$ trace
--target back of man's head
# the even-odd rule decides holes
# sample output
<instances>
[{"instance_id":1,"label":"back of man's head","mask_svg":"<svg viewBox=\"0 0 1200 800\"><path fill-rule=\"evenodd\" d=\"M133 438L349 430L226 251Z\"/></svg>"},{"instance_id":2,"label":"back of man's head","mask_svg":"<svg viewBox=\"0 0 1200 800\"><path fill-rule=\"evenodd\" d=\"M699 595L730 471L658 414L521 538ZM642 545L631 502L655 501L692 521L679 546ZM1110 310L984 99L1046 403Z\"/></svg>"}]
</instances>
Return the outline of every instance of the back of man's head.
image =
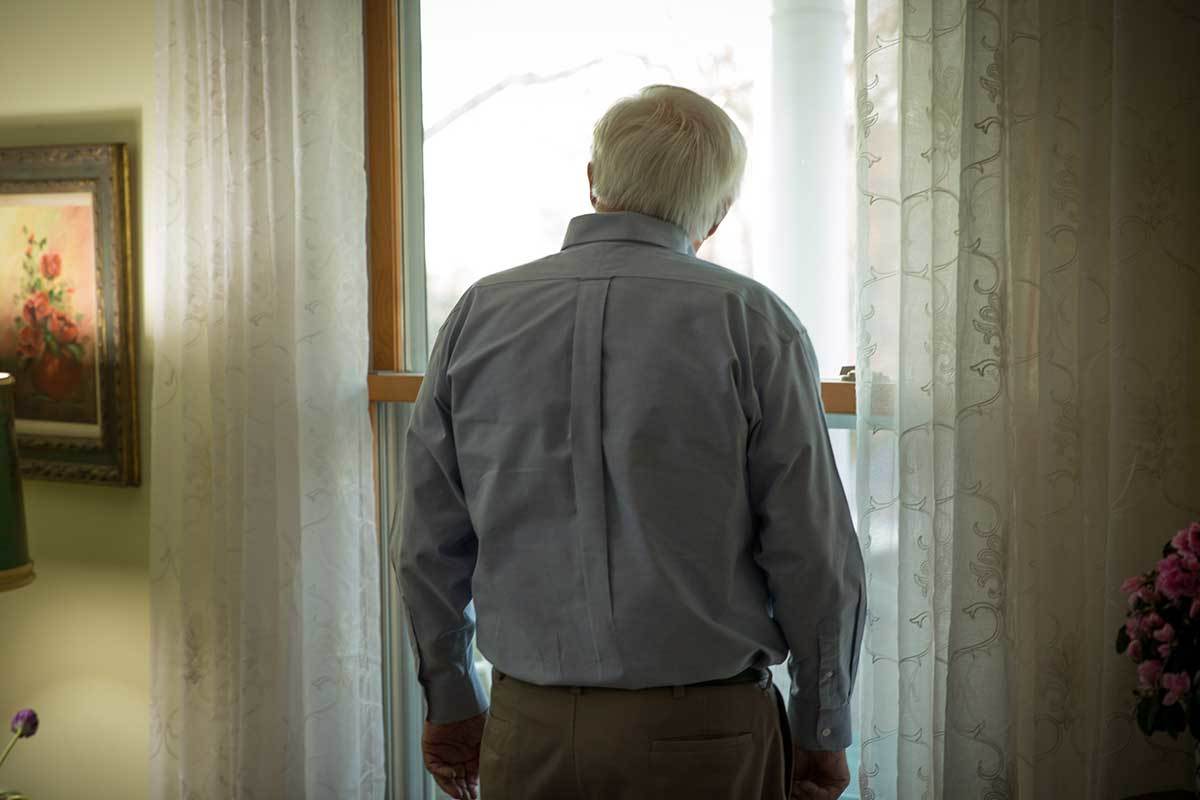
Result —
<instances>
[{"instance_id":1,"label":"back of man's head","mask_svg":"<svg viewBox=\"0 0 1200 800\"><path fill-rule=\"evenodd\" d=\"M614 211L630 211L660 218L684 227L693 241L703 240L724 215L738 193L746 162L746 144L735 123L722 109L704 97L681 87L657 85L644 88L638 95L620 100L610 108L594 127L592 155L592 191L599 209Z\"/></svg>"}]
</instances>

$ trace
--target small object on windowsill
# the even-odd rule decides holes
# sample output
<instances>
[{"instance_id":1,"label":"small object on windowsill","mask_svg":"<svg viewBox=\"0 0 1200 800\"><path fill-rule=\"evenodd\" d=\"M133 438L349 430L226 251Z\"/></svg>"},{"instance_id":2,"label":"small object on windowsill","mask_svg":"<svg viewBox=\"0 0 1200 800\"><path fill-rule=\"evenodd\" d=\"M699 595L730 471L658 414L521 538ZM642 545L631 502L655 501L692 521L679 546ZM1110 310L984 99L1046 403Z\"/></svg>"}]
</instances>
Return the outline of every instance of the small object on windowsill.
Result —
<instances>
[{"instance_id":1,"label":"small object on windowsill","mask_svg":"<svg viewBox=\"0 0 1200 800\"><path fill-rule=\"evenodd\" d=\"M841 367L840 372L840 380L843 382L856 382L856 373L854 364Z\"/></svg>"}]
</instances>

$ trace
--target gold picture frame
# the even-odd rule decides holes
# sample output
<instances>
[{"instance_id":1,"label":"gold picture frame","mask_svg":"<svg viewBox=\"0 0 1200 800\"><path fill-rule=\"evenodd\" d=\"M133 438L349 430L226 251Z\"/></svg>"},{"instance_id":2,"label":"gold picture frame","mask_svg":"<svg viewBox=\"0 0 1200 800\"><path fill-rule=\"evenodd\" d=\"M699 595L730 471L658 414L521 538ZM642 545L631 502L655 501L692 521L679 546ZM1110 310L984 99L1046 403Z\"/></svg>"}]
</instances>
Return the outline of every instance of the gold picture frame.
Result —
<instances>
[{"instance_id":1,"label":"gold picture frame","mask_svg":"<svg viewBox=\"0 0 1200 800\"><path fill-rule=\"evenodd\" d=\"M134 486L140 484L140 444L138 411L137 286L131 234L129 153L125 144L0 148L0 369L17 377L17 437L22 473L26 478Z\"/></svg>"}]
</instances>

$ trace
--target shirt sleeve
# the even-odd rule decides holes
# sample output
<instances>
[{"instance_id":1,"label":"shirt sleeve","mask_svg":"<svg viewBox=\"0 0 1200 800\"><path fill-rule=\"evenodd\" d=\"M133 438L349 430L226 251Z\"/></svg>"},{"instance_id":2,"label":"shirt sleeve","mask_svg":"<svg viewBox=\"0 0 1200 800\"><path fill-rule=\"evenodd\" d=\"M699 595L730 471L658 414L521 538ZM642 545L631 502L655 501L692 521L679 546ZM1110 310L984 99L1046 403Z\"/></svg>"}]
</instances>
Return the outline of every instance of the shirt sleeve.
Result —
<instances>
[{"instance_id":1,"label":"shirt sleeve","mask_svg":"<svg viewBox=\"0 0 1200 800\"><path fill-rule=\"evenodd\" d=\"M776 339L761 351L754 368L759 409L748 440L748 474L758 536L757 561L766 574L774 616L789 646L790 693L787 712L794 744L807 751L845 750L851 743L850 697L857 668L866 610L863 560L827 432L815 354L802 328L791 341Z\"/></svg>"},{"instance_id":2,"label":"shirt sleeve","mask_svg":"<svg viewBox=\"0 0 1200 800\"><path fill-rule=\"evenodd\" d=\"M415 405L406 438L401 520L402 526L396 569L426 704L426 720L438 724L463 720L486 711L489 704L475 668L471 645L475 630L475 617L471 601L471 582L477 555L477 538L470 519L459 471L452 425L447 363L451 324L445 324L438 336Z\"/></svg>"}]
</instances>

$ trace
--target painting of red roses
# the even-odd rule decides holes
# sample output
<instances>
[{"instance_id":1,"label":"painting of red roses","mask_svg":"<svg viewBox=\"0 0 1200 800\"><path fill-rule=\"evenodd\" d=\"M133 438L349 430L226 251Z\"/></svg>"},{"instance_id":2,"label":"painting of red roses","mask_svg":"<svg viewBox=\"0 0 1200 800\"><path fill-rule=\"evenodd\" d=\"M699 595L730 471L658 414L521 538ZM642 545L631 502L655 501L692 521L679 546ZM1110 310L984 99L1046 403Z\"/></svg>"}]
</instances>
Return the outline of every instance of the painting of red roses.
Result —
<instances>
[{"instance_id":1,"label":"painting of red roses","mask_svg":"<svg viewBox=\"0 0 1200 800\"><path fill-rule=\"evenodd\" d=\"M14 195L0 198L0 250L19 263L19 269L0 272L1 302L9 303L0 320L0 362L17 377L16 409L18 419L41 423L42 430L55 431L54 424L97 427L99 423L98 377L95 344L96 297L95 288L95 234L93 209L89 193Z\"/></svg>"},{"instance_id":2,"label":"painting of red roses","mask_svg":"<svg viewBox=\"0 0 1200 800\"><path fill-rule=\"evenodd\" d=\"M136 485L140 480L135 291L130 229L129 154L124 144L0 149L0 371L15 376L16 433L22 474L31 478Z\"/></svg>"}]
</instances>

